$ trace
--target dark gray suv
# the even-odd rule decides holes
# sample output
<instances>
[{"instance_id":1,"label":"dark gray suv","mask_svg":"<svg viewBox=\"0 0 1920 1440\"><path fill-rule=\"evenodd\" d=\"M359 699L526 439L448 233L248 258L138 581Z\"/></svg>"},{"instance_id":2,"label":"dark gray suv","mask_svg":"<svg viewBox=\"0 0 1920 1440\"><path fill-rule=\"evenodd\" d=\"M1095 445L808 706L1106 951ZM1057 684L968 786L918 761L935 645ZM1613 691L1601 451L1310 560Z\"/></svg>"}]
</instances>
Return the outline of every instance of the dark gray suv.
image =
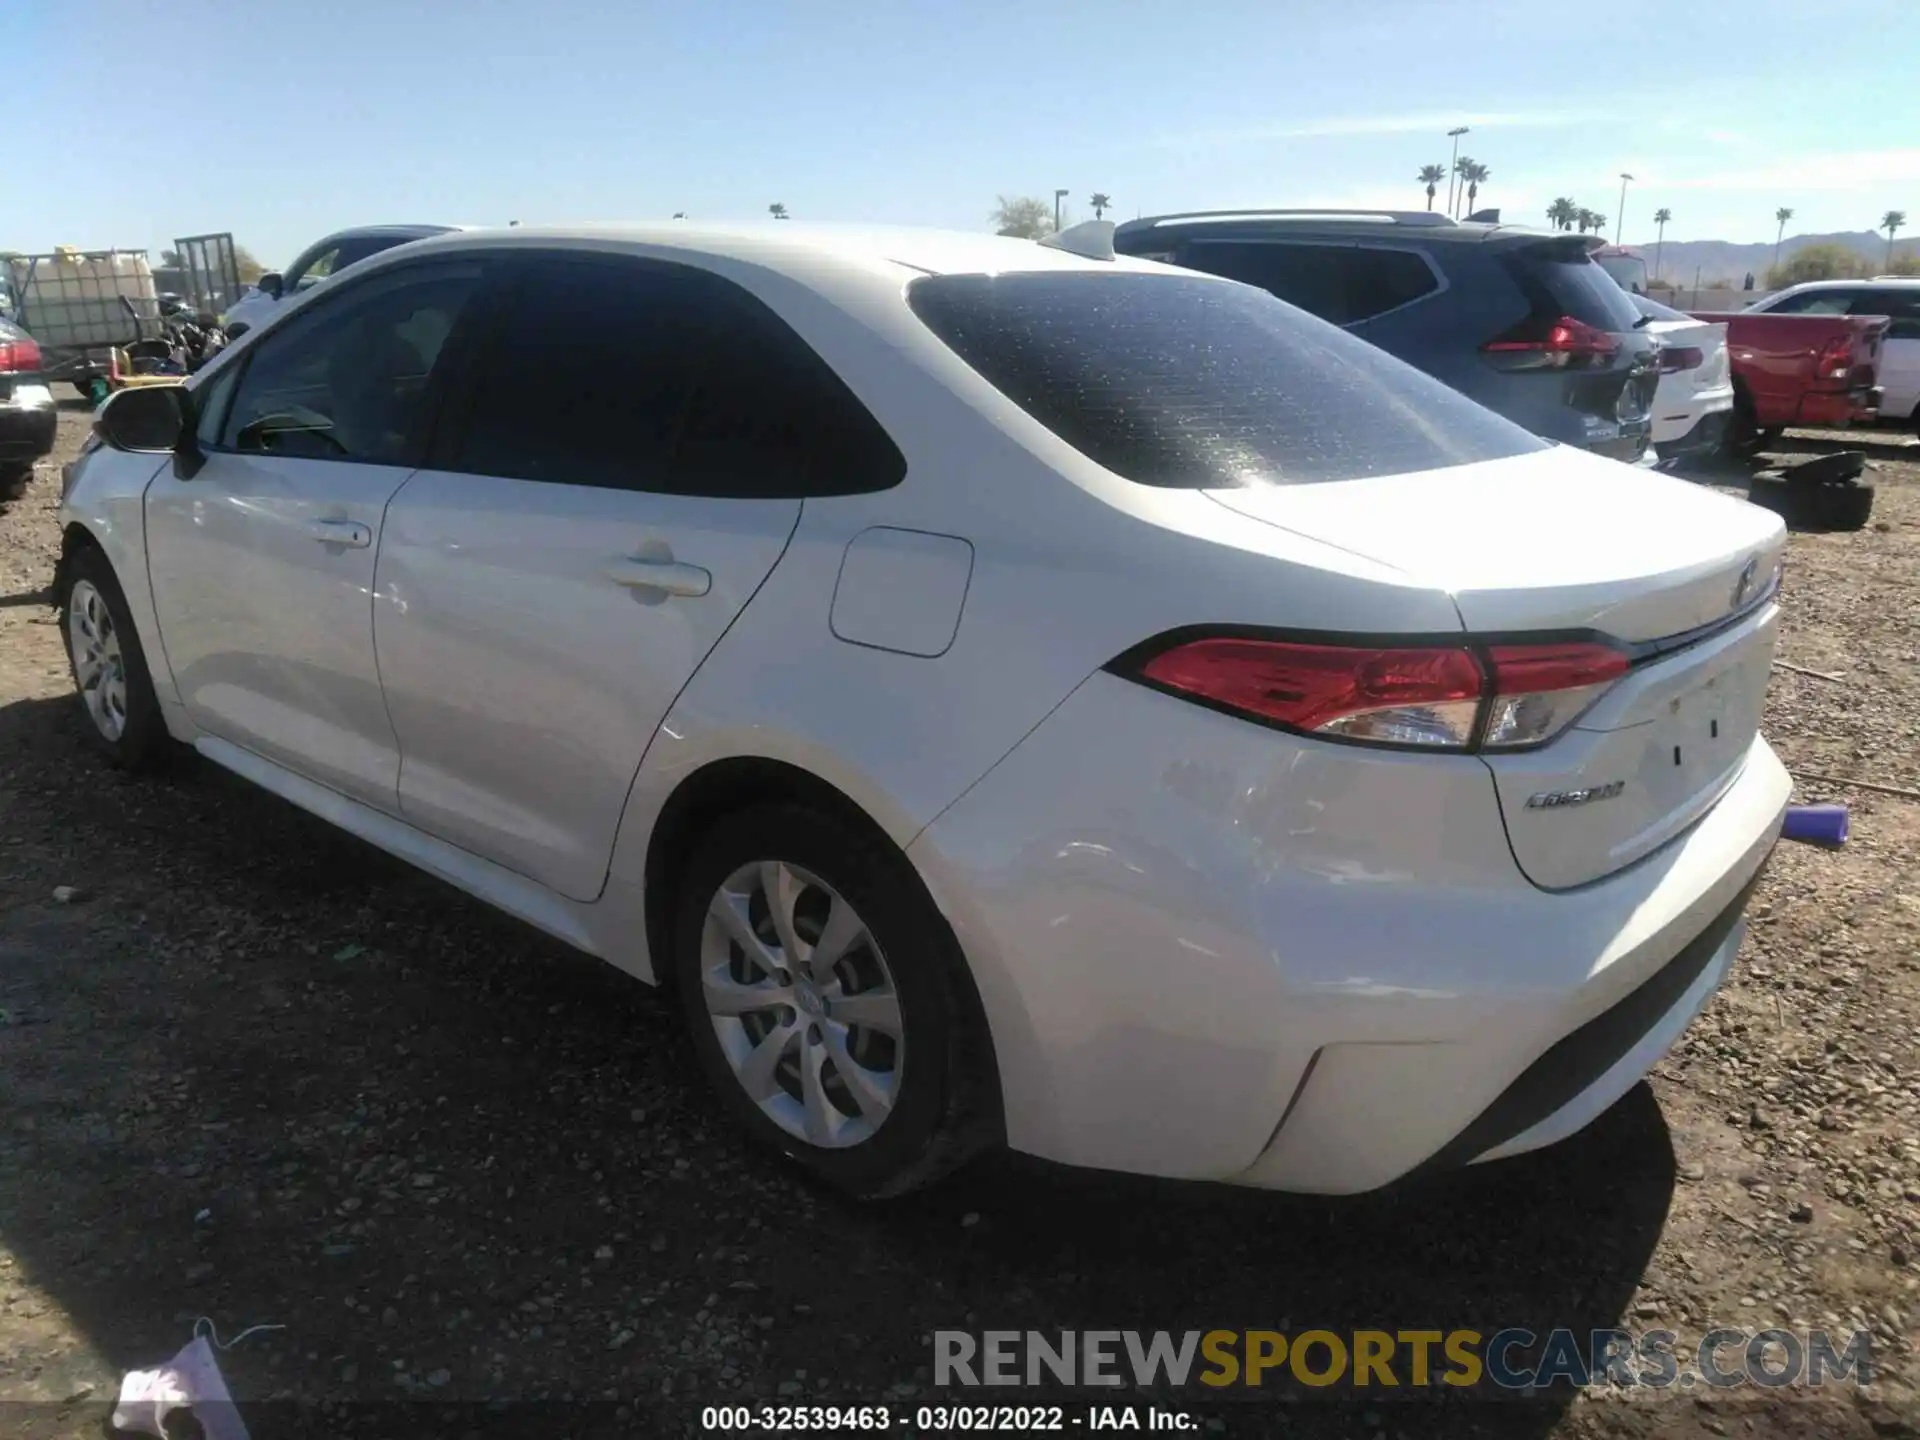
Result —
<instances>
[{"instance_id":1,"label":"dark gray suv","mask_svg":"<svg viewBox=\"0 0 1920 1440\"><path fill-rule=\"evenodd\" d=\"M1193 213L1143 218L1116 227L1115 250L1249 283L1364 338L1541 436L1632 462L1649 449L1651 404L1658 377L1658 347L1633 301L1591 256L1601 238L1470 221L1427 212L1279 211Z\"/></svg>"}]
</instances>

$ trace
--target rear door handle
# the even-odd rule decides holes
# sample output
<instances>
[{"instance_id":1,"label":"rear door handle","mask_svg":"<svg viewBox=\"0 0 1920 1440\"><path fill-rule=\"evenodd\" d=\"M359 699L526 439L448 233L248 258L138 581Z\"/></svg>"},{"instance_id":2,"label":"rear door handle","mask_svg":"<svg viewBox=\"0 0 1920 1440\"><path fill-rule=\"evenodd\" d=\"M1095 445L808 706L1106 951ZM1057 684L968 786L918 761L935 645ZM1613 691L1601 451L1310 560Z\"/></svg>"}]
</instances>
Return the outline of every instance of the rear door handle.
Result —
<instances>
[{"instance_id":1,"label":"rear door handle","mask_svg":"<svg viewBox=\"0 0 1920 1440\"><path fill-rule=\"evenodd\" d=\"M603 572L608 579L626 588L655 590L665 594L690 598L703 596L710 592L712 579L710 572L700 567L669 560L652 560L625 558L609 563Z\"/></svg>"},{"instance_id":2,"label":"rear door handle","mask_svg":"<svg viewBox=\"0 0 1920 1440\"><path fill-rule=\"evenodd\" d=\"M367 525L340 519L309 520L304 527L308 538L319 543L335 545L356 549L369 547L372 542L372 532Z\"/></svg>"}]
</instances>

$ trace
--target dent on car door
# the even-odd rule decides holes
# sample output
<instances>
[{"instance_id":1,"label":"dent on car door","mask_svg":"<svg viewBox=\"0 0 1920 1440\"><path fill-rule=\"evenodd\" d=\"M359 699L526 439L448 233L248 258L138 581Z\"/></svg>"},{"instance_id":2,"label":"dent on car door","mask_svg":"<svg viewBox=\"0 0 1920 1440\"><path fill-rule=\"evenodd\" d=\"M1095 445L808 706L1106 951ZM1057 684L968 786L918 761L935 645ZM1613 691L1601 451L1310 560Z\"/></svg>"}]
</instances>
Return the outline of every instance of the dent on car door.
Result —
<instances>
[{"instance_id":1,"label":"dent on car door","mask_svg":"<svg viewBox=\"0 0 1920 1440\"><path fill-rule=\"evenodd\" d=\"M766 307L730 283L696 268L630 259L557 256L531 262L485 356L452 411L428 467L412 477L390 505L379 570L375 631L385 695L401 747L400 804L409 821L577 900L599 895L631 780L672 702L779 560L798 521L803 495L896 481L904 463L878 426L818 357Z\"/></svg>"},{"instance_id":2,"label":"dent on car door","mask_svg":"<svg viewBox=\"0 0 1920 1440\"><path fill-rule=\"evenodd\" d=\"M372 590L383 508L419 456L436 368L483 278L479 264L441 264L397 271L344 291L261 341L252 353L208 388L199 412L197 454L160 472L147 493L147 544L153 595L165 651L184 706L199 728L365 802L394 807L399 755L380 690L372 643Z\"/></svg>"}]
</instances>

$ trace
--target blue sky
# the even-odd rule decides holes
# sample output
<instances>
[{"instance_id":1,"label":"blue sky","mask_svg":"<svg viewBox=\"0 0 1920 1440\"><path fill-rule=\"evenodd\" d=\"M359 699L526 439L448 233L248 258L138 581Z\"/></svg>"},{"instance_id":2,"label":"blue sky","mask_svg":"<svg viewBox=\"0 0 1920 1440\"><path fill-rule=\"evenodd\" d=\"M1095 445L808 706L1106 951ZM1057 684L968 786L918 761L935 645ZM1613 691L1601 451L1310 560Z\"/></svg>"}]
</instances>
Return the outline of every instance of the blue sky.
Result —
<instances>
[{"instance_id":1,"label":"blue sky","mask_svg":"<svg viewBox=\"0 0 1920 1440\"><path fill-rule=\"evenodd\" d=\"M0 171L0 247L164 246L176 235L228 229L270 264L339 225L399 220L490 223L660 218L755 219L780 200L800 219L985 227L996 196L1071 190L1070 212L1096 189L1112 195L1118 214L1254 204L1422 206L1417 167L1447 158L1447 127L1470 124L1463 149L1493 170L1481 202L1530 223L1556 194L1615 216L1622 169L1631 173L1624 239L1650 242L1653 209L1673 210L1668 239L1770 240L1776 206L1796 208L1789 232L1871 228L1889 207L1920 215L1920 35L1909 0L1679 0L1546 4L1536 0L970 0L940 4L838 0L326 0L2 0L0 14L15 140Z\"/></svg>"}]
</instances>

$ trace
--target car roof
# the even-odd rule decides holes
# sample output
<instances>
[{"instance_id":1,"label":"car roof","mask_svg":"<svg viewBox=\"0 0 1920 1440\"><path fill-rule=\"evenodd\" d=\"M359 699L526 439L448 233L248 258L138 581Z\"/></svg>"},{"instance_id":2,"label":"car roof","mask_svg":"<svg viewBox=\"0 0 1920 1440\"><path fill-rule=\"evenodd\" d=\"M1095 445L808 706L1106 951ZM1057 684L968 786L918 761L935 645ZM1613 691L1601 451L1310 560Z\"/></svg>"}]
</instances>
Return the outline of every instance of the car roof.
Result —
<instances>
[{"instance_id":1,"label":"car roof","mask_svg":"<svg viewBox=\"0 0 1920 1440\"><path fill-rule=\"evenodd\" d=\"M391 239L398 243L456 232L466 227L427 223L393 223L349 227L327 234L303 249L303 253L352 240L367 239Z\"/></svg>"},{"instance_id":2,"label":"car roof","mask_svg":"<svg viewBox=\"0 0 1920 1440\"><path fill-rule=\"evenodd\" d=\"M1602 237L1495 222L1459 220L1431 211L1369 211L1330 209L1248 209L1175 213L1140 218L1121 224L1116 231L1116 243L1153 234L1209 229L1266 235L1296 231L1320 234L1392 235L1402 239L1476 243L1507 241L1562 240L1586 244L1590 250L1605 246Z\"/></svg>"},{"instance_id":3,"label":"car roof","mask_svg":"<svg viewBox=\"0 0 1920 1440\"><path fill-rule=\"evenodd\" d=\"M590 248L672 250L786 270L803 270L823 260L899 266L929 275L1078 270L1164 272L1165 267L1123 256L1099 260L1021 238L934 228L850 226L781 221L728 224L665 221L649 223L560 225L464 230L424 241L435 250L566 244Z\"/></svg>"},{"instance_id":4,"label":"car roof","mask_svg":"<svg viewBox=\"0 0 1920 1440\"><path fill-rule=\"evenodd\" d=\"M1878 276L1869 278L1842 279L1838 278L1799 282L1785 289L1794 291L1802 291L1839 288L1877 287L1892 288L1920 287L1920 277Z\"/></svg>"}]
</instances>

